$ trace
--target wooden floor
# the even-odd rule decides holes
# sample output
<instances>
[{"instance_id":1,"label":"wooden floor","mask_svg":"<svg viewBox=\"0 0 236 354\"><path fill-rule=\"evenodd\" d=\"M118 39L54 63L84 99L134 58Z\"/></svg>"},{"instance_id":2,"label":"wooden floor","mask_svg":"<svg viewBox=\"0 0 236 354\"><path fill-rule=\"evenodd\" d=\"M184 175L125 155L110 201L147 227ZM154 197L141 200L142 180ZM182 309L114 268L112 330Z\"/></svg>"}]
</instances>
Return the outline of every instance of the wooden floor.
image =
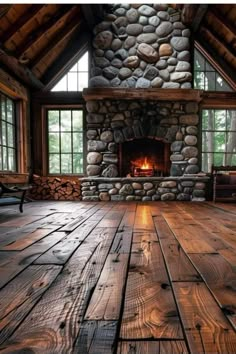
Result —
<instances>
[{"instance_id":1,"label":"wooden floor","mask_svg":"<svg viewBox=\"0 0 236 354\"><path fill-rule=\"evenodd\" d=\"M25 205L24 213L20 214L16 206L3 207L0 211L0 353L31 353L127 354L230 353L236 352L236 204L176 202L127 203L99 202L33 202Z\"/></svg>"}]
</instances>

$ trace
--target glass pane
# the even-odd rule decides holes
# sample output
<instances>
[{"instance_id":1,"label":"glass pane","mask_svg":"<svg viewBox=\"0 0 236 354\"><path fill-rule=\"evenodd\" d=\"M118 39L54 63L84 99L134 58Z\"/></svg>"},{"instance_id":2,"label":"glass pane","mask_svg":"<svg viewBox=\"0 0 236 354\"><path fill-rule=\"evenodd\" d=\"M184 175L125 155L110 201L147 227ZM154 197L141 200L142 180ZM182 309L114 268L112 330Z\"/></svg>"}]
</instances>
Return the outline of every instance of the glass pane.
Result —
<instances>
[{"instance_id":1,"label":"glass pane","mask_svg":"<svg viewBox=\"0 0 236 354\"><path fill-rule=\"evenodd\" d=\"M206 67L205 70L208 71L215 71L215 70L207 60L205 62Z\"/></svg>"},{"instance_id":2,"label":"glass pane","mask_svg":"<svg viewBox=\"0 0 236 354\"><path fill-rule=\"evenodd\" d=\"M225 152L226 146L225 144L226 140L226 133L222 132L215 132L214 135L214 151L217 152Z\"/></svg>"},{"instance_id":3,"label":"glass pane","mask_svg":"<svg viewBox=\"0 0 236 354\"><path fill-rule=\"evenodd\" d=\"M77 62L70 70L70 72L77 72L78 71L78 67Z\"/></svg>"},{"instance_id":4,"label":"glass pane","mask_svg":"<svg viewBox=\"0 0 236 354\"><path fill-rule=\"evenodd\" d=\"M205 87L205 76L203 72L195 72L194 79L194 87L197 89L204 89Z\"/></svg>"},{"instance_id":5,"label":"glass pane","mask_svg":"<svg viewBox=\"0 0 236 354\"><path fill-rule=\"evenodd\" d=\"M80 110L74 110L73 112L72 110L73 124L73 131L81 131L83 128L83 112Z\"/></svg>"},{"instance_id":6,"label":"glass pane","mask_svg":"<svg viewBox=\"0 0 236 354\"><path fill-rule=\"evenodd\" d=\"M78 62L78 70L81 71L88 71L88 52L86 52L80 59Z\"/></svg>"},{"instance_id":7,"label":"glass pane","mask_svg":"<svg viewBox=\"0 0 236 354\"><path fill-rule=\"evenodd\" d=\"M73 157L73 173L83 173L83 155L81 154L74 154Z\"/></svg>"},{"instance_id":8,"label":"glass pane","mask_svg":"<svg viewBox=\"0 0 236 354\"><path fill-rule=\"evenodd\" d=\"M234 110L228 110L226 111L227 115L227 130L234 131L236 131L236 111Z\"/></svg>"},{"instance_id":9,"label":"glass pane","mask_svg":"<svg viewBox=\"0 0 236 354\"><path fill-rule=\"evenodd\" d=\"M12 100L11 100L7 98L7 121L11 123L13 123L13 104Z\"/></svg>"},{"instance_id":10,"label":"glass pane","mask_svg":"<svg viewBox=\"0 0 236 354\"><path fill-rule=\"evenodd\" d=\"M85 88L88 87L88 73L79 73L79 91L81 91Z\"/></svg>"},{"instance_id":11,"label":"glass pane","mask_svg":"<svg viewBox=\"0 0 236 354\"><path fill-rule=\"evenodd\" d=\"M74 152L78 152L82 153L83 151L83 138L82 133L73 133L73 150Z\"/></svg>"},{"instance_id":12,"label":"glass pane","mask_svg":"<svg viewBox=\"0 0 236 354\"><path fill-rule=\"evenodd\" d=\"M203 56L201 55L199 51L195 49L194 52L194 70L203 71L205 70L205 65L204 67L205 60Z\"/></svg>"},{"instance_id":13,"label":"glass pane","mask_svg":"<svg viewBox=\"0 0 236 354\"><path fill-rule=\"evenodd\" d=\"M2 144L5 145L7 144L7 137L6 122L4 121L2 121Z\"/></svg>"},{"instance_id":14,"label":"glass pane","mask_svg":"<svg viewBox=\"0 0 236 354\"><path fill-rule=\"evenodd\" d=\"M59 129L59 111L50 110L49 112L48 110L48 130L51 131L57 131L58 133Z\"/></svg>"},{"instance_id":15,"label":"glass pane","mask_svg":"<svg viewBox=\"0 0 236 354\"><path fill-rule=\"evenodd\" d=\"M232 166L236 166L236 154L233 154L232 157Z\"/></svg>"},{"instance_id":16,"label":"glass pane","mask_svg":"<svg viewBox=\"0 0 236 354\"><path fill-rule=\"evenodd\" d=\"M214 132L206 132L206 137L204 143L205 143L204 147L204 151L209 152L213 152L214 150Z\"/></svg>"},{"instance_id":17,"label":"glass pane","mask_svg":"<svg viewBox=\"0 0 236 354\"><path fill-rule=\"evenodd\" d=\"M6 101L4 96L2 94L1 97L1 113L2 119L6 120L4 119L6 119L6 114L5 110L6 106L5 101Z\"/></svg>"},{"instance_id":18,"label":"glass pane","mask_svg":"<svg viewBox=\"0 0 236 354\"><path fill-rule=\"evenodd\" d=\"M67 75L65 75L52 89L51 91L67 91Z\"/></svg>"},{"instance_id":19,"label":"glass pane","mask_svg":"<svg viewBox=\"0 0 236 354\"><path fill-rule=\"evenodd\" d=\"M216 130L220 131L219 130L223 131L226 130L226 111L224 110L215 110L215 130Z\"/></svg>"},{"instance_id":20,"label":"glass pane","mask_svg":"<svg viewBox=\"0 0 236 354\"><path fill-rule=\"evenodd\" d=\"M3 170L8 170L8 165L7 152L7 148L5 147L1 148L3 149Z\"/></svg>"},{"instance_id":21,"label":"glass pane","mask_svg":"<svg viewBox=\"0 0 236 354\"><path fill-rule=\"evenodd\" d=\"M224 165L224 154L222 153L215 153L214 156L214 165L219 166Z\"/></svg>"},{"instance_id":22,"label":"glass pane","mask_svg":"<svg viewBox=\"0 0 236 354\"><path fill-rule=\"evenodd\" d=\"M61 154L61 173L72 173L72 155L70 154Z\"/></svg>"},{"instance_id":23,"label":"glass pane","mask_svg":"<svg viewBox=\"0 0 236 354\"><path fill-rule=\"evenodd\" d=\"M236 132L228 132L226 136L227 138L226 152L232 153L235 149L236 152Z\"/></svg>"},{"instance_id":24,"label":"glass pane","mask_svg":"<svg viewBox=\"0 0 236 354\"><path fill-rule=\"evenodd\" d=\"M216 91L232 91L232 89L220 75L216 73Z\"/></svg>"},{"instance_id":25,"label":"glass pane","mask_svg":"<svg viewBox=\"0 0 236 354\"><path fill-rule=\"evenodd\" d=\"M68 76L68 91L76 91L78 90L77 81L77 74L78 76L77 72L70 73L69 71Z\"/></svg>"},{"instance_id":26,"label":"glass pane","mask_svg":"<svg viewBox=\"0 0 236 354\"><path fill-rule=\"evenodd\" d=\"M62 110L64 111L61 111L61 131L71 131L71 113L70 109L69 111Z\"/></svg>"},{"instance_id":27,"label":"glass pane","mask_svg":"<svg viewBox=\"0 0 236 354\"><path fill-rule=\"evenodd\" d=\"M213 153L203 153L202 156L202 170L205 172L211 172L211 168L213 163Z\"/></svg>"},{"instance_id":28,"label":"glass pane","mask_svg":"<svg viewBox=\"0 0 236 354\"><path fill-rule=\"evenodd\" d=\"M8 142L8 146L13 147L15 146L14 141L14 136L13 129L14 129L12 125L11 124L7 124L7 128Z\"/></svg>"},{"instance_id":29,"label":"glass pane","mask_svg":"<svg viewBox=\"0 0 236 354\"><path fill-rule=\"evenodd\" d=\"M214 91L215 89L215 72L206 72L205 75L205 90L210 90Z\"/></svg>"},{"instance_id":30,"label":"glass pane","mask_svg":"<svg viewBox=\"0 0 236 354\"><path fill-rule=\"evenodd\" d=\"M61 152L63 153L67 152L71 152L72 148L71 135L71 133L61 133Z\"/></svg>"},{"instance_id":31,"label":"glass pane","mask_svg":"<svg viewBox=\"0 0 236 354\"><path fill-rule=\"evenodd\" d=\"M54 173L60 173L60 155L58 154L50 154L49 157L49 173L53 174Z\"/></svg>"},{"instance_id":32,"label":"glass pane","mask_svg":"<svg viewBox=\"0 0 236 354\"><path fill-rule=\"evenodd\" d=\"M10 148L8 150L8 160L9 170L12 171L16 171L15 158L15 150Z\"/></svg>"},{"instance_id":33,"label":"glass pane","mask_svg":"<svg viewBox=\"0 0 236 354\"><path fill-rule=\"evenodd\" d=\"M58 153L60 152L59 137L59 133L49 133L49 138L48 142L49 148L49 152L58 152Z\"/></svg>"}]
</instances>

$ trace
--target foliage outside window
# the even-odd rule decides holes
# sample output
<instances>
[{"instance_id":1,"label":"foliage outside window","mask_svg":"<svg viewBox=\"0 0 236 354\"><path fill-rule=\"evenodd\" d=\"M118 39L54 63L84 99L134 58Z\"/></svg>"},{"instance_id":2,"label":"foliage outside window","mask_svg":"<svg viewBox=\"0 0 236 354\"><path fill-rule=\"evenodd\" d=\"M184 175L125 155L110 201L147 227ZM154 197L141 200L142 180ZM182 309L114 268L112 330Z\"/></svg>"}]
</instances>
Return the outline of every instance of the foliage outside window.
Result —
<instances>
[{"instance_id":1,"label":"foliage outside window","mask_svg":"<svg viewBox=\"0 0 236 354\"><path fill-rule=\"evenodd\" d=\"M202 170L206 172L210 172L212 165L221 166L236 166L236 110L219 110L209 109L202 111Z\"/></svg>"},{"instance_id":2,"label":"foliage outside window","mask_svg":"<svg viewBox=\"0 0 236 354\"><path fill-rule=\"evenodd\" d=\"M231 87L228 84L210 64L199 51L195 48L194 51L194 88L196 89L200 89L214 91L232 91Z\"/></svg>"},{"instance_id":3,"label":"foliage outside window","mask_svg":"<svg viewBox=\"0 0 236 354\"><path fill-rule=\"evenodd\" d=\"M86 52L79 60L69 71L52 89L51 91L81 91L85 88L88 87L88 52Z\"/></svg>"},{"instance_id":4,"label":"foliage outside window","mask_svg":"<svg viewBox=\"0 0 236 354\"><path fill-rule=\"evenodd\" d=\"M1 93L0 94L0 106L1 104L0 111L0 171L11 171L15 172L16 170L16 127L15 110L15 106L14 101L9 98Z\"/></svg>"},{"instance_id":5,"label":"foliage outside window","mask_svg":"<svg viewBox=\"0 0 236 354\"><path fill-rule=\"evenodd\" d=\"M79 174L83 173L83 111L78 109L47 110L48 132L48 145L49 163L48 165L50 174Z\"/></svg>"}]
</instances>

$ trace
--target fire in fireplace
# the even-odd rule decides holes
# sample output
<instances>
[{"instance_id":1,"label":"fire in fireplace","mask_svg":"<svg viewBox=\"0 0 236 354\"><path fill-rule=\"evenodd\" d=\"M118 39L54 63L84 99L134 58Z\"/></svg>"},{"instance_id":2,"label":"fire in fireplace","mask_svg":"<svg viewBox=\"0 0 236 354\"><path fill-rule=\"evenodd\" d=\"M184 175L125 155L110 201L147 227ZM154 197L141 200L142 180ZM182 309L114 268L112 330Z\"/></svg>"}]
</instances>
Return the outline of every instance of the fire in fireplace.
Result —
<instances>
[{"instance_id":1,"label":"fire in fireplace","mask_svg":"<svg viewBox=\"0 0 236 354\"><path fill-rule=\"evenodd\" d=\"M137 139L120 144L120 176L142 177L163 176L169 175L170 165L170 144L161 141L150 139L144 138L146 139Z\"/></svg>"}]
</instances>

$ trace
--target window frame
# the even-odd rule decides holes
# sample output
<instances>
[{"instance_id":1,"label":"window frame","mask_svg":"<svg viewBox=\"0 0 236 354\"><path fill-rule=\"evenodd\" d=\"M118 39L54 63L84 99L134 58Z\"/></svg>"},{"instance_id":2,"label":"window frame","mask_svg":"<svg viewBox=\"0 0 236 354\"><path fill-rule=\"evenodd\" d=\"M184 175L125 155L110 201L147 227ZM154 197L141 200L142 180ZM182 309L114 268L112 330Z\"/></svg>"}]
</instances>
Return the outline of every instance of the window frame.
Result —
<instances>
[{"instance_id":1,"label":"window frame","mask_svg":"<svg viewBox=\"0 0 236 354\"><path fill-rule=\"evenodd\" d=\"M8 95L2 92L0 92L0 96L4 97L5 113L5 119L3 119L1 114L0 121L0 127L2 127L2 122L6 122L6 144L3 144L3 142L0 144L2 148L5 147L7 151L7 158L8 156L8 149L13 149L14 153L14 158L13 156L15 167L14 171L8 168L9 169L1 169L4 166L0 166L0 174L1 173L17 173L19 169L19 149L17 148L18 144L18 114L17 115L18 106L15 100ZM7 100L9 100L12 102L13 110L12 119L12 123L7 121ZM8 128L7 130L8 125L12 126L13 130L13 146L8 145ZM1 154L2 162L3 160L3 152L2 150ZM9 168L9 161L7 161L7 164ZM2 98L1 98L0 102L2 103ZM2 128L1 130L1 137L2 135ZM1 105L0 109L2 109L2 105Z\"/></svg>"},{"instance_id":2,"label":"window frame","mask_svg":"<svg viewBox=\"0 0 236 354\"><path fill-rule=\"evenodd\" d=\"M86 121L85 116L85 109L83 105L75 105L65 104L63 105L53 104L51 105L44 105L42 108L42 118L43 116L42 123L43 127L42 128L42 134L43 164L42 168L43 176L48 176L52 177L56 176L67 177L72 177L74 176L83 177L85 174L86 163L85 158L83 160L83 173L49 173L49 156L48 135L49 134L48 127L48 117L47 115L49 110L78 110L82 111L83 121L82 137L83 147L83 157L87 156L86 145L86 141L84 131L85 133L85 125ZM58 153L61 154L61 151Z\"/></svg>"}]
</instances>

